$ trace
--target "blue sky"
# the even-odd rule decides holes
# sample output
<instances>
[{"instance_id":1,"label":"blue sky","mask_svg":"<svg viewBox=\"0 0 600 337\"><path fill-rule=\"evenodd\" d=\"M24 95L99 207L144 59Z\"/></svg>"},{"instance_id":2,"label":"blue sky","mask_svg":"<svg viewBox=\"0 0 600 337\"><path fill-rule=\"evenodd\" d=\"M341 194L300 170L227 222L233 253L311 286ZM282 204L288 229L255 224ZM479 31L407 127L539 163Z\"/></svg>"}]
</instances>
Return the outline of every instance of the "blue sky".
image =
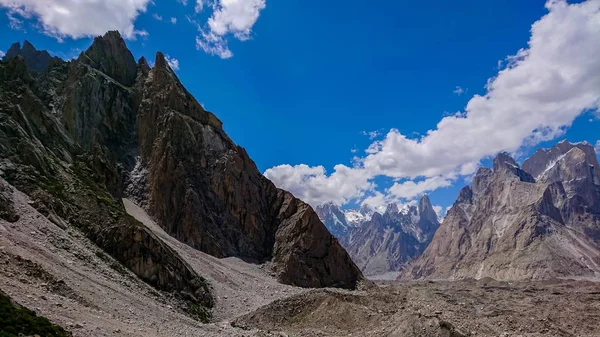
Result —
<instances>
[{"instance_id":1,"label":"blue sky","mask_svg":"<svg viewBox=\"0 0 600 337\"><path fill-rule=\"evenodd\" d=\"M391 201L405 203L428 191L435 206L449 207L478 165L487 165L491 154L503 149L522 157L541 146L549 147L559 139L597 143L599 123L596 113L600 95L599 83L582 76L600 70L599 64L590 57L569 55L565 50L575 50L597 56L598 44L598 1L577 2L530 0L381 2L376 5L362 1L327 1L201 0L201 12L196 1L156 0L107 0L105 9L85 5L90 1L48 0L50 7L40 8L34 0L0 0L0 50L6 51L12 42L27 40L64 58L74 57L91 43L91 37L109 29L121 29L134 56L153 60L157 49L169 55L184 86L209 110L213 111L224 123L225 130L237 144L245 147L260 169L278 185L315 205L329 199L351 207L366 201L377 207ZM513 66L512 72L498 77L496 95L485 104L472 104L471 110L465 108L474 95L486 96L488 79ZM428 130L435 130L442 119L461 111L460 135L444 130L434 137L426 137ZM515 124L529 117L540 123L526 122L522 130L515 130L497 117L511 113ZM551 69L569 69L574 72L556 72L570 83L552 86L543 83L555 81L557 77L545 77ZM505 60L538 39L530 55L521 55L511 62ZM564 98L555 105L556 92L577 91L576 99ZM534 92L536 99L520 102L503 97L519 97ZM124 13L123 18L102 20L115 8ZM541 28L532 34L531 27L538 20ZM454 147L443 147L454 140L461 143ZM480 121L489 113L489 126ZM562 46L552 46L552 41L564 41ZM537 75L542 86L532 85L535 81ZM457 150L449 159L442 155Z\"/></svg>"}]
</instances>

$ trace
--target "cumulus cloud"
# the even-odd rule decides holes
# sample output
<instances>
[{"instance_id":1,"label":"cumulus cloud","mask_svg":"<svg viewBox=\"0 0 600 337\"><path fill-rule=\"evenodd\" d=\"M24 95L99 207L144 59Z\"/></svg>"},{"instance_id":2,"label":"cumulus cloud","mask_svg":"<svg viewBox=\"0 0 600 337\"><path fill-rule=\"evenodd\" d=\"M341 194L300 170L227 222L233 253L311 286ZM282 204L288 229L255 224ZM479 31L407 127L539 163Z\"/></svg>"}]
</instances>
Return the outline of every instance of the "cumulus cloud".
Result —
<instances>
[{"instance_id":1,"label":"cumulus cloud","mask_svg":"<svg viewBox=\"0 0 600 337\"><path fill-rule=\"evenodd\" d=\"M600 140L598 140L595 145L595 149L598 154L600 154Z\"/></svg>"},{"instance_id":2,"label":"cumulus cloud","mask_svg":"<svg viewBox=\"0 0 600 337\"><path fill-rule=\"evenodd\" d=\"M309 167L308 165L301 164L296 166L286 165L282 165L266 170L264 175L271 180L279 187L289 191L297 197L310 203L316 205L331 201L339 205L344 204L354 198L363 196L366 191L374 189L373 183L369 181L368 172L351 168L344 165L335 165L333 174L327 175L324 166Z\"/></svg>"},{"instance_id":3,"label":"cumulus cloud","mask_svg":"<svg viewBox=\"0 0 600 337\"><path fill-rule=\"evenodd\" d=\"M179 70L179 61L175 58L168 56L170 55L165 55L165 59L172 70L177 71Z\"/></svg>"},{"instance_id":4,"label":"cumulus cloud","mask_svg":"<svg viewBox=\"0 0 600 337\"><path fill-rule=\"evenodd\" d=\"M442 187L447 187L452 185L452 180L442 176L437 176L429 178L417 182L410 180L400 183L396 182L387 190L388 194L395 200L407 199L408 200L413 199L427 192L435 190Z\"/></svg>"},{"instance_id":5,"label":"cumulus cloud","mask_svg":"<svg viewBox=\"0 0 600 337\"><path fill-rule=\"evenodd\" d=\"M196 47L210 54L218 56L225 59L234 56L228 46L227 39L230 35L239 40L244 41L250 39L252 28L258 19L261 11L267 6L265 0L219 0L212 4L213 12L206 25L200 28L200 33L196 39ZM203 3L199 0L198 4Z\"/></svg>"},{"instance_id":6,"label":"cumulus cloud","mask_svg":"<svg viewBox=\"0 0 600 337\"><path fill-rule=\"evenodd\" d=\"M473 95L463 111L442 118L435 127L422 136L411 138L392 128L383 139L372 143L366 150L367 155L355 162L352 175L361 177L362 188L352 188L350 182L333 179L334 172L328 177L323 170L319 175L318 184L312 179L304 179L299 169L299 177L292 181L286 181L287 176L295 176L291 171L284 176L272 174L266 175L282 188L292 184L297 196L314 205L330 198L339 202L364 198L363 203L372 203L414 197L425 191L429 191L448 186L459 177L469 176L475 172L481 160L502 151L513 152L562 135L578 115L585 111L597 111L600 106L600 48L600 0L590 0L577 4L570 4L562 0L550 0L545 3L548 13L532 25L528 46L508 57L495 77L488 80L486 86L487 92L483 95ZM371 180L378 176L386 176L404 182L395 184L385 191L368 190L375 187ZM288 171L298 170L299 166L288 166Z\"/></svg>"},{"instance_id":7,"label":"cumulus cloud","mask_svg":"<svg viewBox=\"0 0 600 337\"><path fill-rule=\"evenodd\" d=\"M93 0L0 0L0 7L7 9L11 27L16 28L22 27L22 19L36 19L41 29L45 34L61 39L67 37L77 38L104 34L107 30L119 30L125 38L133 39L137 36L146 36L147 32L134 28L134 22L138 15L146 11L147 4L152 0L105 0L101 1Z\"/></svg>"},{"instance_id":8,"label":"cumulus cloud","mask_svg":"<svg viewBox=\"0 0 600 337\"><path fill-rule=\"evenodd\" d=\"M172 18L171 16L170 21L172 24L176 24L177 22L177 18L173 17Z\"/></svg>"},{"instance_id":9,"label":"cumulus cloud","mask_svg":"<svg viewBox=\"0 0 600 337\"><path fill-rule=\"evenodd\" d=\"M162 21L163 19L163 17L155 13L151 16L153 16L153 18L159 21Z\"/></svg>"}]
</instances>

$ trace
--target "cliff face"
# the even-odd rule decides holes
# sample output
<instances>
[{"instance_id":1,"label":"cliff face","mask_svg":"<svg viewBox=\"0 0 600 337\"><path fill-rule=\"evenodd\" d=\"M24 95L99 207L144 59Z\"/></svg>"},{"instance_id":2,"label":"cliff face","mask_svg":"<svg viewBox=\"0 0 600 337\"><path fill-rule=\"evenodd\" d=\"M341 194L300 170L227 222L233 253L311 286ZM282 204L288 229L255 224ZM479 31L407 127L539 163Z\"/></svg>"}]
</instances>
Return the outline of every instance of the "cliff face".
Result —
<instances>
[{"instance_id":1,"label":"cliff face","mask_svg":"<svg viewBox=\"0 0 600 337\"><path fill-rule=\"evenodd\" d=\"M598 204L600 197L600 187L597 183L598 169L597 159L592 147L586 144L571 144L564 142L549 150L539 151L524 163L522 170L506 153L495 157L493 170L483 168L478 171L471 186L463 189L424 254L407 268L401 277L405 279L418 278L475 278L490 277L498 279L542 279L561 276L585 276L600 273L600 214Z\"/></svg>"},{"instance_id":2,"label":"cliff face","mask_svg":"<svg viewBox=\"0 0 600 337\"><path fill-rule=\"evenodd\" d=\"M137 189L133 196L142 202L168 233L193 247L218 257L236 256L258 262L273 261L274 270L283 282L306 287L337 286L353 288L361 275L345 252L320 221L311 207L284 191L278 189L260 173L244 149L234 144L222 129L222 124L215 115L205 110L185 89L159 52L154 66L145 78L137 118L137 128L139 136L139 160L137 172L145 172L145 188Z\"/></svg>"},{"instance_id":3,"label":"cliff face","mask_svg":"<svg viewBox=\"0 0 600 337\"><path fill-rule=\"evenodd\" d=\"M257 262L270 262L281 282L308 287L334 286L354 288L363 276L334 237L330 235L310 206L277 188L261 174L243 149L232 142L222 129L221 123L215 115L203 109L185 89L159 52L152 69L143 58L136 62L117 32L109 32L105 36L96 38L90 48L73 61L51 60L41 72L31 72L24 57L9 57L0 64L0 175L11 185L28 194L42 213L59 222L76 226L101 247L147 282L161 289L178 293L183 297L208 308L212 305L210 290L200 275L196 275L176 253L124 212L120 197L131 197L147 210L168 233L193 247L218 257L236 256ZM4 217L10 217L10 209L0 210Z\"/></svg>"}]
</instances>

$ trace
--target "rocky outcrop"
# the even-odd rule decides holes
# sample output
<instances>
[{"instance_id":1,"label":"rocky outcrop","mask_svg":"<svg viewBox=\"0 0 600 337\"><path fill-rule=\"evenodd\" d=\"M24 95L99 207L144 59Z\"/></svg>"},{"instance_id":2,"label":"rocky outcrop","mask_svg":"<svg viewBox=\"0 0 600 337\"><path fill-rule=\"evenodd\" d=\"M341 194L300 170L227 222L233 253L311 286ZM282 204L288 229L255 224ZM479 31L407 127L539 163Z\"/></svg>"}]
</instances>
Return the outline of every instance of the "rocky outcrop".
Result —
<instances>
[{"instance_id":1,"label":"rocky outcrop","mask_svg":"<svg viewBox=\"0 0 600 337\"><path fill-rule=\"evenodd\" d=\"M600 272L600 214L598 207L600 188L596 183L598 173L597 158L590 145L562 142L550 150L540 150L524 163L522 169L505 152L494 159L494 169L481 168L474 177L472 187L464 187L425 252L404 271L401 277L405 279L438 279L481 278L488 277L511 280L530 279L544 279L553 277L593 275Z\"/></svg>"},{"instance_id":2,"label":"rocky outcrop","mask_svg":"<svg viewBox=\"0 0 600 337\"><path fill-rule=\"evenodd\" d=\"M428 196L424 195L419 201L418 206L408 206L401 209L394 203L388 205L383 215L376 212L370 220L357 227L350 229L342 239L342 244L363 272L367 275L378 275L401 270L404 265L420 255L428 245L439 225L437 215L434 211Z\"/></svg>"},{"instance_id":3,"label":"rocky outcrop","mask_svg":"<svg viewBox=\"0 0 600 337\"><path fill-rule=\"evenodd\" d=\"M190 304L184 308L205 314L200 319L207 320L213 301L207 282L193 271L181 257L165 245L162 241L125 213L124 208L110 192L109 186L119 187L118 166L107 159L108 150L98 142L94 150L87 152L80 144L78 140L71 138L62 121L50 110L63 100L62 92L48 93L56 88L39 85L42 75L30 74L22 58L15 58L0 64L0 88L0 181L3 213L8 214L2 218L9 221L18 220L18 214L11 205L12 185L28 195L33 201L33 206L42 214L61 228L71 225L77 228L100 247L145 281L158 289L170 292ZM64 69L63 64L55 63L45 72L50 75L55 68ZM51 97L52 101L46 101L41 97Z\"/></svg>"},{"instance_id":4,"label":"rocky outcrop","mask_svg":"<svg viewBox=\"0 0 600 337\"><path fill-rule=\"evenodd\" d=\"M195 248L218 257L236 256L257 263L269 263L281 282L306 287L335 286L353 289L363 277L345 251L319 220L312 208L284 191L278 189L260 173L244 149L236 145L223 131L222 124L215 115L205 110L183 86L160 52L152 69L143 57L137 63L117 32L110 32L94 39L92 46L72 62L51 61L43 72L31 72L22 56L0 63L0 165L2 175L9 183L30 196L41 213L77 227L98 245L147 282L162 290L173 292L197 305L208 308L213 304L208 285L176 253L125 213L119 200L124 194L143 206L169 234Z\"/></svg>"},{"instance_id":5,"label":"rocky outcrop","mask_svg":"<svg viewBox=\"0 0 600 337\"><path fill-rule=\"evenodd\" d=\"M20 218L15 209L12 198L12 190L4 180L0 178L0 219L7 221L12 223L17 221Z\"/></svg>"},{"instance_id":6,"label":"rocky outcrop","mask_svg":"<svg viewBox=\"0 0 600 337\"><path fill-rule=\"evenodd\" d=\"M140 162L147 175L147 185L140 195L133 196L137 200L147 200L148 211L168 233L195 248L218 257L236 256L259 263L273 260L274 270L282 282L308 287L336 286L354 288L361 274L346 253L319 220L311 207L287 193L278 189L261 174L244 149L234 144L222 129L222 124L215 115L205 110L183 87L175 74L169 67L162 54L157 53L155 66L148 74L142 87L142 97L137 116Z\"/></svg>"},{"instance_id":7,"label":"rocky outcrop","mask_svg":"<svg viewBox=\"0 0 600 337\"><path fill-rule=\"evenodd\" d=\"M38 51L29 41L25 40L22 47L19 42L12 44L10 48L7 51L3 58L4 61L17 57L22 57L29 68L34 70L40 72L44 71L53 59L53 58L46 50Z\"/></svg>"}]
</instances>

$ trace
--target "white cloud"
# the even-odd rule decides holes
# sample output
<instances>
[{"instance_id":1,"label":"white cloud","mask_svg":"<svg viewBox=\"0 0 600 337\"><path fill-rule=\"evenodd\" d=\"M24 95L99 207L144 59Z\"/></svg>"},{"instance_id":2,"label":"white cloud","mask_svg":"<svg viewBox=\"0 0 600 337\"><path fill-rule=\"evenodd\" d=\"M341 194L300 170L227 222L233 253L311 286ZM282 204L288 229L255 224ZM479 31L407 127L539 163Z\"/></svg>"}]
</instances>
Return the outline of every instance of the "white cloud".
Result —
<instances>
[{"instance_id":1,"label":"white cloud","mask_svg":"<svg viewBox=\"0 0 600 337\"><path fill-rule=\"evenodd\" d=\"M432 191L442 187L447 187L452 185L452 180L441 176L437 176L429 178L417 182L410 180L401 183L395 182L386 192L395 200L402 200L400 199L410 200L420 196L426 192Z\"/></svg>"},{"instance_id":2,"label":"white cloud","mask_svg":"<svg viewBox=\"0 0 600 337\"><path fill-rule=\"evenodd\" d=\"M165 59L173 71L178 71L179 69L179 61L175 58L170 57L169 55L165 55Z\"/></svg>"},{"instance_id":3,"label":"white cloud","mask_svg":"<svg viewBox=\"0 0 600 337\"><path fill-rule=\"evenodd\" d=\"M209 0L197 0L196 4L194 9L195 13L199 13L202 12L205 6L206 3L207 5Z\"/></svg>"},{"instance_id":4,"label":"white cloud","mask_svg":"<svg viewBox=\"0 0 600 337\"><path fill-rule=\"evenodd\" d=\"M5 52L1 50L0 51L0 58L4 57L5 56Z\"/></svg>"},{"instance_id":5,"label":"white cloud","mask_svg":"<svg viewBox=\"0 0 600 337\"><path fill-rule=\"evenodd\" d=\"M151 16L153 16L153 18L159 21L162 21L163 19L163 17L155 13Z\"/></svg>"},{"instance_id":6,"label":"white cloud","mask_svg":"<svg viewBox=\"0 0 600 337\"><path fill-rule=\"evenodd\" d=\"M452 92L455 94L459 96L466 93L469 90L467 89L463 89L462 87L458 86L456 86L454 91Z\"/></svg>"},{"instance_id":7,"label":"white cloud","mask_svg":"<svg viewBox=\"0 0 600 337\"><path fill-rule=\"evenodd\" d=\"M265 171L264 175L275 183L279 187L289 191L297 197L308 202L314 206L326 202L331 201L337 204L345 204L350 200L364 195L365 191L374 189L373 183L368 181L369 177L367 171L352 168L342 165L335 165L333 174L327 175L323 166L310 167L306 165L302 164L297 166L286 165L282 165L274 167Z\"/></svg>"},{"instance_id":8,"label":"white cloud","mask_svg":"<svg viewBox=\"0 0 600 337\"><path fill-rule=\"evenodd\" d=\"M376 130L374 131L369 131L371 132L363 131L361 133L362 135L367 136L372 140L382 135L382 134L381 130Z\"/></svg>"},{"instance_id":9,"label":"white cloud","mask_svg":"<svg viewBox=\"0 0 600 337\"><path fill-rule=\"evenodd\" d=\"M7 9L11 28L19 29L22 27L22 19L36 18L41 29L46 34L61 39L67 37L77 38L91 36L102 35L109 30L119 30L125 38L133 39L137 36L148 35L145 31L135 29L134 22L138 15L146 11L147 4L152 0L105 0L101 1L90 0L0 0L0 7Z\"/></svg>"},{"instance_id":10,"label":"white cloud","mask_svg":"<svg viewBox=\"0 0 600 337\"><path fill-rule=\"evenodd\" d=\"M595 145L595 149L598 154L600 154L600 140L598 140Z\"/></svg>"},{"instance_id":11,"label":"white cloud","mask_svg":"<svg viewBox=\"0 0 600 337\"><path fill-rule=\"evenodd\" d=\"M600 106L600 50L600 0L591 0L577 4L569 4L561 0L549 0L546 4L549 13L533 24L528 47L507 58L503 68L487 82L485 95L473 95L464 111L442 118L434 129L428 131L424 136L411 138L392 128L382 140L373 142L366 151L367 156L358 160L352 170L354 175L361 177L362 188L351 188L352 182L333 179L334 173L327 177L324 171L319 174L318 185L311 179L299 179L295 181L293 193L313 205L328 197L339 202L371 195L362 201L371 203L414 197L423 192L446 186L460 177L467 177L475 172L481 160L502 151L513 152L562 135L576 117L584 111L597 110ZM368 183L378 176L386 176L406 182L394 184L385 194L368 188ZM286 188L286 176L266 175L279 186ZM301 165L287 168L293 170ZM287 172L290 177L294 172Z\"/></svg>"},{"instance_id":12,"label":"white cloud","mask_svg":"<svg viewBox=\"0 0 600 337\"><path fill-rule=\"evenodd\" d=\"M261 10L265 8L266 4L265 0L218 0L212 5L213 12L205 27L200 27L200 34L196 39L196 47L210 54L219 56L224 59L234 56L227 44L227 36L232 35L239 40L244 41L250 39L252 28L258 19ZM201 0L198 4L202 3Z\"/></svg>"},{"instance_id":13,"label":"white cloud","mask_svg":"<svg viewBox=\"0 0 600 337\"><path fill-rule=\"evenodd\" d=\"M212 55L216 55L224 59L232 58L233 54L228 47L227 42L224 38L213 33L200 30L200 35L196 37L196 48L205 52Z\"/></svg>"},{"instance_id":14,"label":"white cloud","mask_svg":"<svg viewBox=\"0 0 600 337\"><path fill-rule=\"evenodd\" d=\"M177 18L173 17L172 18L171 16L170 21L172 24L176 24L177 22Z\"/></svg>"},{"instance_id":15,"label":"white cloud","mask_svg":"<svg viewBox=\"0 0 600 337\"><path fill-rule=\"evenodd\" d=\"M178 0L176 1L180 3L184 6L187 6L188 3L187 0Z\"/></svg>"}]
</instances>

